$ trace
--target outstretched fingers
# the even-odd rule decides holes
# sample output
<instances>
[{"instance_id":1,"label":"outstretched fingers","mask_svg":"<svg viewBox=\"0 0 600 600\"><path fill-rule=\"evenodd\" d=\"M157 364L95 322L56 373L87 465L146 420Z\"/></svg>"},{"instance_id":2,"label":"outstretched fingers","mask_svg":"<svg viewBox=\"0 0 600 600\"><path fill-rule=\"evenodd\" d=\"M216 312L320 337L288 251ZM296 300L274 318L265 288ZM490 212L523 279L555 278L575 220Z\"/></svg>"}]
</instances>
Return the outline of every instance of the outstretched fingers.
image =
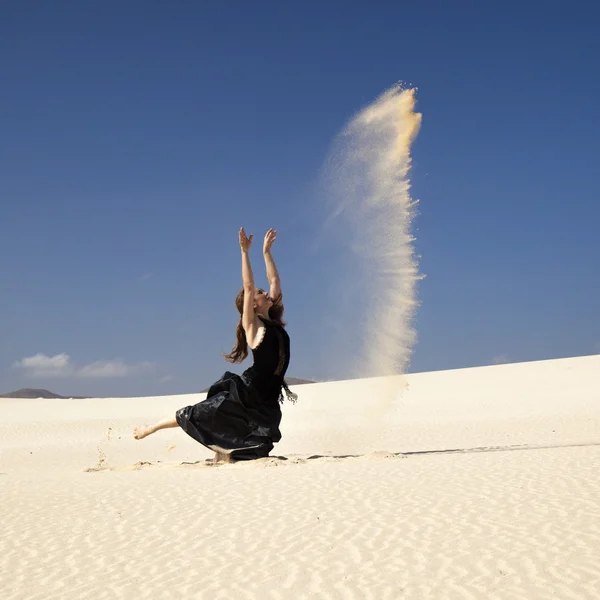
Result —
<instances>
[{"instance_id":1,"label":"outstretched fingers","mask_svg":"<svg viewBox=\"0 0 600 600\"><path fill-rule=\"evenodd\" d=\"M265 235L264 242L264 251L266 252L270 250L272 245L276 239L277 235L277 231L272 228L270 229L269 229Z\"/></svg>"},{"instance_id":2,"label":"outstretched fingers","mask_svg":"<svg viewBox=\"0 0 600 600\"><path fill-rule=\"evenodd\" d=\"M252 243L253 235L247 236L247 235L243 227L241 227L239 231L239 241L240 247L244 250L246 250L250 248Z\"/></svg>"}]
</instances>

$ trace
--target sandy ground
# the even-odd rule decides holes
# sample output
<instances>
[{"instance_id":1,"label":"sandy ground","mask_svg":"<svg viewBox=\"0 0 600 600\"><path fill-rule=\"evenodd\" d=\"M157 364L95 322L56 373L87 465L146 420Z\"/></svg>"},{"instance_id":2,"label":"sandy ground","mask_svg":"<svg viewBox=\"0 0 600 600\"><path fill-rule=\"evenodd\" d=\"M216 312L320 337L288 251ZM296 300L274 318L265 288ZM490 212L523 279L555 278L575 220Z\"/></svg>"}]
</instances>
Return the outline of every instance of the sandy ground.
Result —
<instances>
[{"instance_id":1,"label":"sandy ground","mask_svg":"<svg viewBox=\"0 0 600 600\"><path fill-rule=\"evenodd\" d=\"M58 400L0 399L0 500L2 523L0 542L0 595L2 599L204 598L209 599L317 598L336 599L600 599L600 356L411 375L403 378L317 384L297 387L299 404L284 406L283 439L270 458L250 463L212 465L211 453L178 429L166 430L139 442L131 438L132 427L173 413L175 409L200 400L203 395L126 399Z\"/></svg>"}]
</instances>

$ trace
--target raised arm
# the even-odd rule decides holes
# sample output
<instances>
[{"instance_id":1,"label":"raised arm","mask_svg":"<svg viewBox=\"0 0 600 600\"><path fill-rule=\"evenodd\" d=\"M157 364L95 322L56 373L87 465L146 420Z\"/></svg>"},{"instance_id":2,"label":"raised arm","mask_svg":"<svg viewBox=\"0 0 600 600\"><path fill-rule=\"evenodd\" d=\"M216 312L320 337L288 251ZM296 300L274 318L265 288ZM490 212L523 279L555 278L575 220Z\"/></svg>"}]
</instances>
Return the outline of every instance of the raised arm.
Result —
<instances>
[{"instance_id":1,"label":"raised arm","mask_svg":"<svg viewBox=\"0 0 600 600\"><path fill-rule=\"evenodd\" d=\"M244 300L242 318L242 325L246 334L247 339L251 342L254 338L256 334L256 321L254 307L255 288L253 274L250 262L249 252L252 242L252 235L247 237L242 227L239 232L239 240L242 258L242 277L244 293Z\"/></svg>"},{"instance_id":2,"label":"raised arm","mask_svg":"<svg viewBox=\"0 0 600 600\"><path fill-rule=\"evenodd\" d=\"M269 294L274 303L281 303L282 295L279 275L271 252L271 248L273 243L276 239L277 232L273 229L269 229L264 238L263 251L266 269L266 273L270 288Z\"/></svg>"}]
</instances>

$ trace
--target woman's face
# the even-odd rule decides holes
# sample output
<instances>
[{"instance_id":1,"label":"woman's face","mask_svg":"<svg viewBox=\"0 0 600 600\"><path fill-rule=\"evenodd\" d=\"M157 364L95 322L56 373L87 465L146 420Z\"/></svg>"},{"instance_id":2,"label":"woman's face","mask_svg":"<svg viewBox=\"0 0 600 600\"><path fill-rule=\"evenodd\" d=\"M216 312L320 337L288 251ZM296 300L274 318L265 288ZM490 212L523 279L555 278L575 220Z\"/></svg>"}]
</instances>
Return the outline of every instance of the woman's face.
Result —
<instances>
[{"instance_id":1,"label":"woman's face","mask_svg":"<svg viewBox=\"0 0 600 600\"><path fill-rule=\"evenodd\" d=\"M254 304L256 309L270 308L273 304L272 300L267 292L260 288L257 288L255 294L254 300Z\"/></svg>"}]
</instances>

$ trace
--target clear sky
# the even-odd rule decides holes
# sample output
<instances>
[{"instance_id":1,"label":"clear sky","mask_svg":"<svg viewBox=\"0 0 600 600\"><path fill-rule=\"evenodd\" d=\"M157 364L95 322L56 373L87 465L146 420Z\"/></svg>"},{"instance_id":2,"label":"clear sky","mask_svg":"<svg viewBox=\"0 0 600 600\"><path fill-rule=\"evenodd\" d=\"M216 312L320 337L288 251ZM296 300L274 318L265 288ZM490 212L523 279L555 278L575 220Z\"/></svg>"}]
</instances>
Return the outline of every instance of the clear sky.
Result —
<instances>
[{"instance_id":1,"label":"clear sky","mask_svg":"<svg viewBox=\"0 0 600 600\"><path fill-rule=\"evenodd\" d=\"M316 349L324 316L319 299L331 283L320 278L316 262L328 259L311 252L322 216L313 191L332 139L358 110L399 80L415 84L423 125L413 149L413 196L421 201L415 232L425 280L419 285L418 341L410 370L417 371L600 353L600 117L600 4L591 2L207 2L109 1L103 2L4 0L0 7L0 391L42 386L64 394L137 395L193 392L207 386L229 367L218 353L231 349L237 317L232 301L240 284L238 229L242 224L259 239L270 226L280 231L274 251L282 278L293 353L290 377L335 378ZM252 256L258 283L265 281L258 247ZM53 357L46 374L35 373L47 358Z\"/></svg>"}]
</instances>

